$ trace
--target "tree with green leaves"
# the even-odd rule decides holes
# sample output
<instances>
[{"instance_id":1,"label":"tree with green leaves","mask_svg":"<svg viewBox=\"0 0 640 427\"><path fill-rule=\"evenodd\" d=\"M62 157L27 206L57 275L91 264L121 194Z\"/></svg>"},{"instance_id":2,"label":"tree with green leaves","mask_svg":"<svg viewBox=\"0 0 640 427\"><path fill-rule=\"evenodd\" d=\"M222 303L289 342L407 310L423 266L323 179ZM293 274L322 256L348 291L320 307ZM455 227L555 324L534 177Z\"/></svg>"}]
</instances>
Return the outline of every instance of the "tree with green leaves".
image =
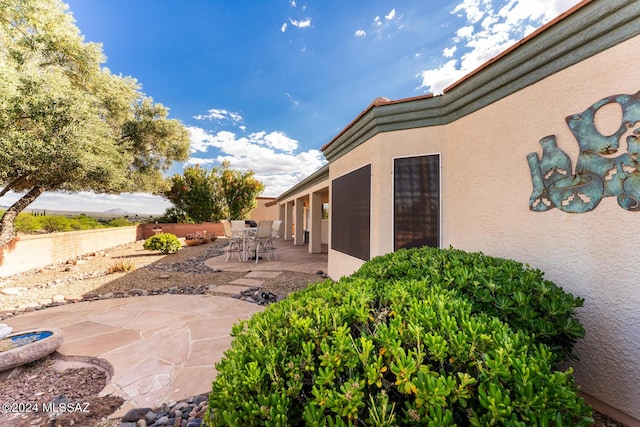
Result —
<instances>
[{"instance_id":1,"label":"tree with green leaves","mask_svg":"<svg viewBox=\"0 0 640 427\"><path fill-rule=\"evenodd\" d=\"M171 212L175 217L177 212L184 213L183 217L187 218L195 222L209 221L214 222L224 219L246 219L249 213L256 205L256 198L264 189L264 185L255 178L252 171L242 172L230 168L229 162L223 162L221 167L207 170L198 165L185 168L183 175L177 174L168 179L170 188L162 194L175 206L168 210L166 216Z\"/></svg>"},{"instance_id":2,"label":"tree with green leaves","mask_svg":"<svg viewBox=\"0 0 640 427\"><path fill-rule=\"evenodd\" d=\"M112 75L103 65L105 61L100 44L85 42L66 4L59 0L0 0L0 198L11 191L22 195L20 199L7 209L0 220L0 245L6 244L15 237L14 220L19 213L46 191L74 192L85 191L115 194L126 192L162 192L165 180L163 175L174 161L187 160L189 150L188 132L179 121L167 118L168 110L145 95L134 78Z\"/></svg>"}]
</instances>

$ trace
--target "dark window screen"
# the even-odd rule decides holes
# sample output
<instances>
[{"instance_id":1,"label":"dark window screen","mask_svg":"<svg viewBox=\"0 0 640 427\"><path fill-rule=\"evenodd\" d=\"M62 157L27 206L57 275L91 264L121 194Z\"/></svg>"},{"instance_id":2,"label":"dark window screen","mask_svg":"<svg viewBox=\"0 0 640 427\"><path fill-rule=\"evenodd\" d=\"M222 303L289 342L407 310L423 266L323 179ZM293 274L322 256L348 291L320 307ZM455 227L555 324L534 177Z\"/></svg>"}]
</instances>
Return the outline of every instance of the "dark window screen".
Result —
<instances>
[{"instance_id":1,"label":"dark window screen","mask_svg":"<svg viewBox=\"0 0 640 427\"><path fill-rule=\"evenodd\" d=\"M430 155L415 157L394 159L394 250L426 246L439 247L440 188L439 175L439 155Z\"/></svg>"},{"instance_id":2,"label":"dark window screen","mask_svg":"<svg viewBox=\"0 0 640 427\"><path fill-rule=\"evenodd\" d=\"M331 224L331 245L333 249L366 261L370 259L370 212L371 190L371 165L367 165L332 181Z\"/></svg>"}]
</instances>

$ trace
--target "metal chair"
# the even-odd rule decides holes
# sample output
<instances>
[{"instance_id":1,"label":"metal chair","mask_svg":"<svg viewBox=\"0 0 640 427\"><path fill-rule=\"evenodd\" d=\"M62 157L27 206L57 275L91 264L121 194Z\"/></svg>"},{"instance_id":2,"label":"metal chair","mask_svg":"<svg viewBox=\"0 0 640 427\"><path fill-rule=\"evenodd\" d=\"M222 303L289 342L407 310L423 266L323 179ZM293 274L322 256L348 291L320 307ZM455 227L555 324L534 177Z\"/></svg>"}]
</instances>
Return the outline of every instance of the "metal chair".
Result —
<instances>
[{"instance_id":1,"label":"metal chair","mask_svg":"<svg viewBox=\"0 0 640 427\"><path fill-rule=\"evenodd\" d=\"M271 236L272 229L272 225L273 221L258 221L257 227L255 235L251 236L250 238L254 243L254 248L256 264L260 258L261 251L266 255L268 260L270 261L269 254L269 243Z\"/></svg>"},{"instance_id":2,"label":"metal chair","mask_svg":"<svg viewBox=\"0 0 640 427\"><path fill-rule=\"evenodd\" d=\"M269 250L272 254L275 260L276 257L275 252L275 245L274 240L280 237L280 232L281 224L284 222L281 220L280 220L273 221L271 232L271 235L268 242L268 248Z\"/></svg>"},{"instance_id":3,"label":"metal chair","mask_svg":"<svg viewBox=\"0 0 640 427\"><path fill-rule=\"evenodd\" d=\"M238 259L240 262L242 261L240 253L242 251L241 242L239 238L235 236L231 229L231 223L227 220L222 221L225 236L229 242L226 247L226 251L227 255L225 261L228 262L232 252L238 252Z\"/></svg>"}]
</instances>

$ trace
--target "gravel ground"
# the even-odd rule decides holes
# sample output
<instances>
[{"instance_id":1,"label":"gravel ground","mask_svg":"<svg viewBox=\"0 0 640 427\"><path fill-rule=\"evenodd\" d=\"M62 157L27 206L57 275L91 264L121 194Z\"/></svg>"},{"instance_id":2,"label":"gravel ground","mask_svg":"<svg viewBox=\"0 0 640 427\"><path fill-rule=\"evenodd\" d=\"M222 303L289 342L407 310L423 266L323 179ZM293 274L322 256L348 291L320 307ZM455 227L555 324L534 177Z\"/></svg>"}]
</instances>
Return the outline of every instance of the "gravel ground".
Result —
<instances>
[{"instance_id":1,"label":"gravel ground","mask_svg":"<svg viewBox=\"0 0 640 427\"><path fill-rule=\"evenodd\" d=\"M245 276L247 272L236 272L214 271L203 265L204 260L220 254L224 243L220 240L207 245L191 246L184 246L175 254L164 255L143 249L141 241L80 257L62 263L0 279L0 319L45 306L108 295L119 296L140 294L140 290L151 293L162 293L177 289L181 293L200 293L212 285L222 285ZM317 275L295 272L285 272L274 279L266 279L262 290L283 296L323 279ZM130 266L132 271L126 272L109 272L123 266Z\"/></svg>"}]
</instances>

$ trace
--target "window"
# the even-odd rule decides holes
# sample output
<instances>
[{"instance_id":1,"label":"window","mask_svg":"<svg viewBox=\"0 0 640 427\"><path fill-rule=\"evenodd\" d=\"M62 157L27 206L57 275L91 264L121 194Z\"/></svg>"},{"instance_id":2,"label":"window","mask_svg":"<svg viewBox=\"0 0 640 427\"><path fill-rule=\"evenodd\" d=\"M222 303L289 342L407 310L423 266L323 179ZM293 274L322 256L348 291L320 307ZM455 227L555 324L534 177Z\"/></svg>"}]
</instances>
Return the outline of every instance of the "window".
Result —
<instances>
[{"instance_id":1,"label":"window","mask_svg":"<svg viewBox=\"0 0 640 427\"><path fill-rule=\"evenodd\" d=\"M331 222L331 245L333 249L366 261L370 259L370 217L371 185L371 165L367 165L332 181Z\"/></svg>"},{"instance_id":2,"label":"window","mask_svg":"<svg viewBox=\"0 0 640 427\"><path fill-rule=\"evenodd\" d=\"M400 158L394 159L394 250L424 246L439 247L440 237L440 160L438 154L414 157Z\"/></svg>"}]
</instances>

